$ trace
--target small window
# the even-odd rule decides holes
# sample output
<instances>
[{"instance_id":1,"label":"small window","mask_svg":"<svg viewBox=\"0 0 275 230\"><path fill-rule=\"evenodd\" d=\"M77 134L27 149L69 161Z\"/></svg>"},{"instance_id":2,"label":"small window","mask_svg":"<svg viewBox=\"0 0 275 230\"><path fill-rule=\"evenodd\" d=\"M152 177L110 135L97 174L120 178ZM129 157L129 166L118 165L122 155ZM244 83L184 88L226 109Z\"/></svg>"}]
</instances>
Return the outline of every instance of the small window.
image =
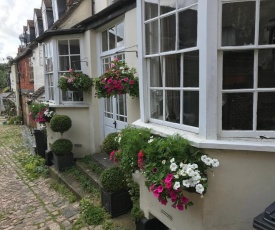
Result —
<instances>
[{"instance_id":1,"label":"small window","mask_svg":"<svg viewBox=\"0 0 275 230\"><path fill-rule=\"evenodd\" d=\"M30 82L33 82L34 80L33 65L32 58L29 58L29 74Z\"/></svg>"},{"instance_id":2,"label":"small window","mask_svg":"<svg viewBox=\"0 0 275 230\"><path fill-rule=\"evenodd\" d=\"M110 50L121 47L124 45L124 22L122 22L112 27L105 30L101 33L101 40L102 48L102 52Z\"/></svg>"}]
</instances>

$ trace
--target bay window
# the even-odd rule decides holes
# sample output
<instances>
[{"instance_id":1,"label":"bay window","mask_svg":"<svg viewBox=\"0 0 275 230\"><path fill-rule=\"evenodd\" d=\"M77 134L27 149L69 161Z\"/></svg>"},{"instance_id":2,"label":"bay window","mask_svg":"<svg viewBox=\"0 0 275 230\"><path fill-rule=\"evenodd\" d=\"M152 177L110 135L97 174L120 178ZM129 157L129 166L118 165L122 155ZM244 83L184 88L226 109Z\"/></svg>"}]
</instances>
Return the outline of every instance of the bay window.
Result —
<instances>
[{"instance_id":1,"label":"bay window","mask_svg":"<svg viewBox=\"0 0 275 230\"><path fill-rule=\"evenodd\" d=\"M179 0L167 1L162 0L158 1L146 0L144 3L144 20L145 46L145 62L147 71L146 76L149 76L150 114L150 120L156 123L159 123L174 127L184 127L185 129L197 132L199 125L199 50L197 46L197 0L187 1L189 2Z\"/></svg>"},{"instance_id":2,"label":"bay window","mask_svg":"<svg viewBox=\"0 0 275 230\"><path fill-rule=\"evenodd\" d=\"M53 102L55 98L54 93L54 87L53 70L53 57L52 42L49 42L44 45L45 69L45 75L47 90L48 100L52 102Z\"/></svg>"},{"instance_id":3,"label":"bay window","mask_svg":"<svg viewBox=\"0 0 275 230\"><path fill-rule=\"evenodd\" d=\"M145 89L141 91L143 97L141 101L142 113L141 121L145 127L148 122L159 130L165 131L166 127L175 128L186 135L195 133L203 139L213 140L230 137L259 138L260 136L275 137L275 19L275 0L269 0L144 0L137 6L141 10L142 20L140 26L143 32L139 43L142 54L142 85Z\"/></svg>"}]
</instances>

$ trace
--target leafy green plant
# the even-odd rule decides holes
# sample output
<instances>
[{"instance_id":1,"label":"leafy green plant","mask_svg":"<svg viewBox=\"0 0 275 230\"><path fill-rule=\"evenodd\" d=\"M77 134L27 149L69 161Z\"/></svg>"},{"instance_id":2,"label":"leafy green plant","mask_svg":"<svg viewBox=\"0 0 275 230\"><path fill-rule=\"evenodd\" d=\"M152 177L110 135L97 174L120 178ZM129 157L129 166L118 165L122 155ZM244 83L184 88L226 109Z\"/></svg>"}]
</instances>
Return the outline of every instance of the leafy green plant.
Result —
<instances>
[{"instance_id":1,"label":"leafy green plant","mask_svg":"<svg viewBox=\"0 0 275 230\"><path fill-rule=\"evenodd\" d=\"M74 203L77 199L77 197L70 191L68 189L65 185L54 180L51 180L50 185L50 187L57 191L60 194L68 199L70 203Z\"/></svg>"},{"instance_id":2,"label":"leafy green plant","mask_svg":"<svg viewBox=\"0 0 275 230\"><path fill-rule=\"evenodd\" d=\"M114 167L116 166L105 169L100 176L100 180L103 187L105 189L108 191L113 192L123 189L127 188L127 183L124 174L119 167Z\"/></svg>"},{"instance_id":3,"label":"leafy green plant","mask_svg":"<svg viewBox=\"0 0 275 230\"><path fill-rule=\"evenodd\" d=\"M103 151L108 154L109 154L114 150L118 150L119 145L118 141L118 137L119 133L115 132L116 133L111 133L107 135L103 141L101 146Z\"/></svg>"},{"instance_id":4,"label":"leafy green plant","mask_svg":"<svg viewBox=\"0 0 275 230\"><path fill-rule=\"evenodd\" d=\"M22 118L21 116L12 116L14 117L10 117L7 122L8 125L12 125L16 123L17 124L21 124Z\"/></svg>"},{"instance_id":5,"label":"leafy green plant","mask_svg":"<svg viewBox=\"0 0 275 230\"><path fill-rule=\"evenodd\" d=\"M50 128L51 128L53 132L60 132L62 136L62 134L70 129L72 125L72 122L70 117L66 115L54 115L50 121Z\"/></svg>"},{"instance_id":6,"label":"leafy green plant","mask_svg":"<svg viewBox=\"0 0 275 230\"><path fill-rule=\"evenodd\" d=\"M80 205L81 215L83 219L87 224L92 225L98 225L103 223L105 219L110 218L109 214L106 212L104 208L100 207L94 205L91 200L87 198L83 198L80 202Z\"/></svg>"},{"instance_id":7,"label":"leafy green plant","mask_svg":"<svg viewBox=\"0 0 275 230\"><path fill-rule=\"evenodd\" d=\"M63 155L70 154L72 150L73 146L72 142L70 140L66 139L59 139L57 140L52 144L51 149L54 154L59 155Z\"/></svg>"}]
</instances>

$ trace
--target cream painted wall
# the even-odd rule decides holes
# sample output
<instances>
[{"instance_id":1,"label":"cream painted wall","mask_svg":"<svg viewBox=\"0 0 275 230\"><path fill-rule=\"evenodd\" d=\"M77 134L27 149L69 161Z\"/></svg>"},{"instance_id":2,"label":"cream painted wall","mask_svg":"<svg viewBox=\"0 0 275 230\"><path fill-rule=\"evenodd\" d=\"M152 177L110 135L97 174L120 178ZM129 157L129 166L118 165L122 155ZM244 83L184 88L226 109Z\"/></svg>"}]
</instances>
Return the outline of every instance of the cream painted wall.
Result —
<instances>
[{"instance_id":1,"label":"cream painted wall","mask_svg":"<svg viewBox=\"0 0 275 230\"><path fill-rule=\"evenodd\" d=\"M60 29L68 29L75 25L81 21L91 16L92 16L92 4L91 6L92 1L90 0L84 0L76 9L72 14L65 22L61 24Z\"/></svg>"},{"instance_id":2,"label":"cream painted wall","mask_svg":"<svg viewBox=\"0 0 275 230\"><path fill-rule=\"evenodd\" d=\"M99 12L108 6L107 2L109 1L107 0L96 0L95 3L95 13L98 13Z\"/></svg>"},{"instance_id":3,"label":"cream painted wall","mask_svg":"<svg viewBox=\"0 0 275 230\"><path fill-rule=\"evenodd\" d=\"M214 170L214 175L210 170L208 173L208 190L203 199L201 199L199 194L186 194L194 202L194 206L183 212L161 205L153 195L152 193L149 193L147 187L141 186L141 207L148 218L151 214L157 217L170 228L174 230L247 230L253 229L253 218L262 212L269 205L275 200L275 169L274 165L275 161L275 153L260 152L238 151L204 150L210 157L219 159L221 165ZM165 210L173 219L172 221L160 211Z\"/></svg>"},{"instance_id":4,"label":"cream painted wall","mask_svg":"<svg viewBox=\"0 0 275 230\"><path fill-rule=\"evenodd\" d=\"M73 142L74 146L72 151L74 155L75 158L82 158L86 155L90 154L91 152L91 139L91 135L89 127L89 111L87 107L83 108L77 107L64 107L62 108L56 108L56 113L59 115L67 115L71 118L72 122L72 127L68 131L63 134L63 138L65 138L69 139ZM56 140L60 138L60 133L56 133L54 132L49 128L49 124L47 124L48 149L50 149L50 145ZM75 146L76 144L80 144L81 146L79 147Z\"/></svg>"},{"instance_id":5,"label":"cream painted wall","mask_svg":"<svg viewBox=\"0 0 275 230\"><path fill-rule=\"evenodd\" d=\"M136 51L138 50L137 45L137 20L136 9L132 9L125 14L124 27L125 25L125 50L128 51ZM127 97L127 104L128 124L130 124L140 118L139 99L137 98L132 99L128 94ZM135 52L126 52L125 55L126 62L130 68L135 68L138 72L138 57L137 57ZM139 76L139 74L137 71L137 76Z\"/></svg>"}]
</instances>

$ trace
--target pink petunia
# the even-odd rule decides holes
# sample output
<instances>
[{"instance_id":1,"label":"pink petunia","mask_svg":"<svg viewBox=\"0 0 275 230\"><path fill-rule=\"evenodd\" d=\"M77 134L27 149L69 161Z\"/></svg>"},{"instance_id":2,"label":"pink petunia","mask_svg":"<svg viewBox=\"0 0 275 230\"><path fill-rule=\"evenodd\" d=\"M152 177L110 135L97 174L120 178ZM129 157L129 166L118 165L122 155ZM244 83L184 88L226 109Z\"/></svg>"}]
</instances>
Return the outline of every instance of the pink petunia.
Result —
<instances>
[{"instance_id":1,"label":"pink petunia","mask_svg":"<svg viewBox=\"0 0 275 230\"><path fill-rule=\"evenodd\" d=\"M111 68L115 68L115 64L111 63Z\"/></svg>"},{"instance_id":2,"label":"pink petunia","mask_svg":"<svg viewBox=\"0 0 275 230\"><path fill-rule=\"evenodd\" d=\"M155 185L153 183L150 187L150 191L154 191L155 189Z\"/></svg>"},{"instance_id":3,"label":"pink petunia","mask_svg":"<svg viewBox=\"0 0 275 230\"><path fill-rule=\"evenodd\" d=\"M67 71L72 72L73 72L73 70L71 68Z\"/></svg>"},{"instance_id":4,"label":"pink petunia","mask_svg":"<svg viewBox=\"0 0 275 230\"><path fill-rule=\"evenodd\" d=\"M187 204L189 201L189 199L187 197L183 196L181 197L181 201L183 204Z\"/></svg>"},{"instance_id":5,"label":"pink petunia","mask_svg":"<svg viewBox=\"0 0 275 230\"><path fill-rule=\"evenodd\" d=\"M117 62L119 61L118 58L114 57L114 61Z\"/></svg>"},{"instance_id":6,"label":"pink petunia","mask_svg":"<svg viewBox=\"0 0 275 230\"><path fill-rule=\"evenodd\" d=\"M178 204L177 206L178 210L183 211L184 210L184 206L182 204Z\"/></svg>"},{"instance_id":7,"label":"pink petunia","mask_svg":"<svg viewBox=\"0 0 275 230\"><path fill-rule=\"evenodd\" d=\"M109 83L107 84L110 84L112 83L112 78L111 78L110 79L109 78L107 82Z\"/></svg>"},{"instance_id":8,"label":"pink petunia","mask_svg":"<svg viewBox=\"0 0 275 230\"><path fill-rule=\"evenodd\" d=\"M167 204L167 200L165 199L159 199L159 201L160 201L162 205L166 205Z\"/></svg>"},{"instance_id":9,"label":"pink petunia","mask_svg":"<svg viewBox=\"0 0 275 230\"><path fill-rule=\"evenodd\" d=\"M131 85L135 84L134 83L134 80L130 80L129 83Z\"/></svg>"},{"instance_id":10,"label":"pink petunia","mask_svg":"<svg viewBox=\"0 0 275 230\"><path fill-rule=\"evenodd\" d=\"M160 194L163 190L163 186L160 185L160 187L159 185L157 189L158 191Z\"/></svg>"},{"instance_id":11,"label":"pink petunia","mask_svg":"<svg viewBox=\"0 0 275 230\"><path fill-rule=\"evenodd\" d=\"M129 79L127 77L123 79L126 83Z\"/></svg>"},{"instance_id":12,"label":"pink petunia","mask_svg":"<svg viewBox=\"0 0 275 230\"><path fill-rule=\"evenodd\" d=\"M168 189L172 187L172 183L170 182L166 182L166 188L168 188Z\"/></svg>"},{"instance_id":13,"label":"pink petunia","mask_svg":"<svg viewBox=\"0 0 275 230\"><path fill-rule=\"evenodd\" d=\"M155 197L159 197L159 194L158 189L155 189L153 192L153 193Z\"/></svg>"}]
</instances>

